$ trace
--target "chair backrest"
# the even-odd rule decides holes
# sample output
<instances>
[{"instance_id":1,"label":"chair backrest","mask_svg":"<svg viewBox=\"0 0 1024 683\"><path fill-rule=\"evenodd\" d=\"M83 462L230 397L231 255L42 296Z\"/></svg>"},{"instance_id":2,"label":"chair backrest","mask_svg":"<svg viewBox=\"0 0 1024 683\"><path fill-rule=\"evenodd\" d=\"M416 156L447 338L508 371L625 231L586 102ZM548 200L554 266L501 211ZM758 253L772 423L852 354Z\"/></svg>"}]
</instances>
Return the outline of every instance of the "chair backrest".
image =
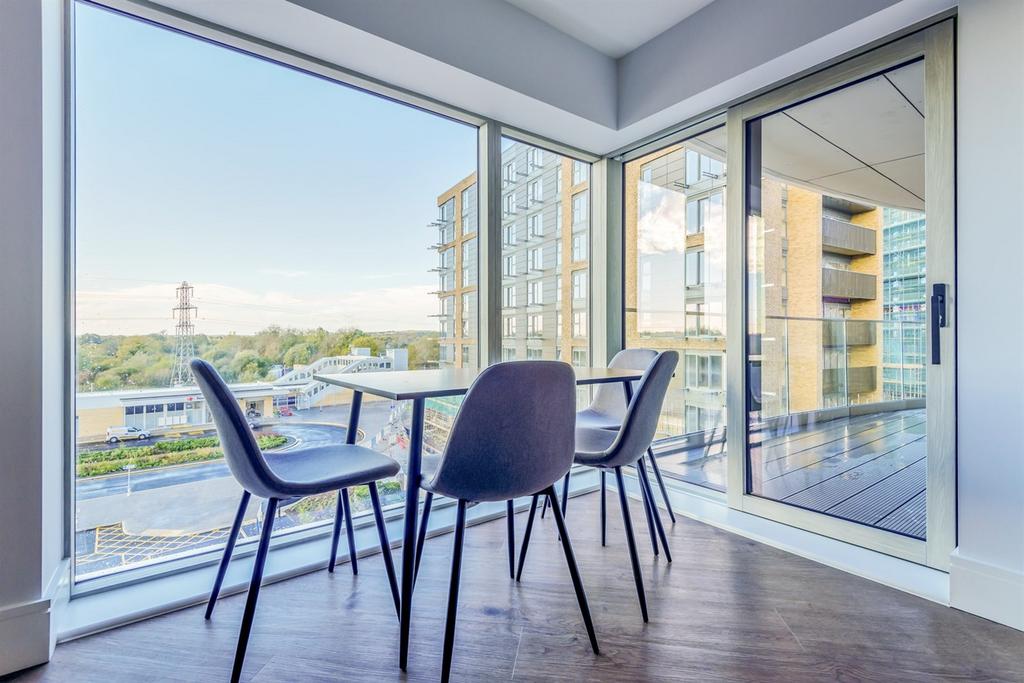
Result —
<instances>
[{"instance_id":1,"label":"chair backrest","mask_svg":"<svg viewBox=\"0 0 1024 683\"><path fill-rule=\"evenodd\" d=\"M624 391L620 383L597 385L589 408L602 414L618 419L620 423L625 416L627 407ZM641 348L620 350L608 364L609 368L628 370L647 370L658 355L656 350ZM639 382L632 382L634 394L638 388Z\"/></svg>"},{"instance_id":2,"label":"chair backrest","mask_svg":"<svg viewBox=\"0 0 1024 683\"><path fill-rule=\"evenodd\" d=\"M279 480L270 470L237 401L220 375L212 365L200 359L193 359L189 365L212 413L226 461L232 474L242 487L254 495L267 498L274 497L275 483Z\"/></svg>"},{"instance_id":3,"label":"chair backrest","mask_svg":"<svg viewBox=\"0 0 1024 683\"><path fill-rule=\"evenodd\" d=\"M662 351L645 372L631 400L623 423L615 440L606 452L608 459L605 465L610 467L630 465L638 460L650 446L656 433L657 425L670 381L678 363L679 355L675 350Z\"/></svg>"},{"instance_id":4,"label":"chair backrest","mask_svg":"<svg viewBox=\"0 0 1024 683\"><path fill-rule=\"evenodd\" d=\"M453 424L447 446L430 485L432 489L449 497L475 501L500 501L536 493L551 485L568 472L574 456L575 376L570 365L557 361L514 361L496 364L482 371L468 391Z\"/></svg>"}]
</instances>

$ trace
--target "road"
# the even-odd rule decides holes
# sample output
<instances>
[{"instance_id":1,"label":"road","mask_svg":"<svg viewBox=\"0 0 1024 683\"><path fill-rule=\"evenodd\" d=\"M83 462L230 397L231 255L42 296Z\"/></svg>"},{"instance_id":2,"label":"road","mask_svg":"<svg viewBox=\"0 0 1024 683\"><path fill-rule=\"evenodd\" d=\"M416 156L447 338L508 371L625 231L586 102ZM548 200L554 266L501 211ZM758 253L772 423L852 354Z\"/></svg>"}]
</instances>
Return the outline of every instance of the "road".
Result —
<instances>
[{"instance_id":1,"label":"road","mask_svg":"<svg viewBox=\"0 0 1024 683\"><path fill-rule=\"evenodd\" d=\"M230 471L223 460L209 462L175 466L141 471L130 475L128 473L81 479L76 483L76 499L80 501L128 493L129 475L132 493L204 480L230 476ZM337 423L347 421L348 406L338 406L297 412L293 417L285 418L274 424L257 428L256 433L272 431L291 438L294 442L285 448L292 449L344 444L347 431L345 427ZM387 402L365 402L361 411L360 428L369 434L375 433L386 423L391 407Z\"/></svg>"}]
</instances>

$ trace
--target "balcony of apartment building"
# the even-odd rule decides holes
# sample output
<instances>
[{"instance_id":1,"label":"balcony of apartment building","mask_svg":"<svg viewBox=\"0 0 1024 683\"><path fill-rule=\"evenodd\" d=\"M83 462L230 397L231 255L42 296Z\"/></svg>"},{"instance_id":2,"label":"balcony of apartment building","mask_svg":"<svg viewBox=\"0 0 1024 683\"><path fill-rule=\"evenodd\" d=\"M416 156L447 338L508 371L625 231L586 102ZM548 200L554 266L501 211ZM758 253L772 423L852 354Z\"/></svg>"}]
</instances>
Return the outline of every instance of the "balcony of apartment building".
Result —
<instances>
[{"instance_id":1,"label":"balcony of apartment building","mask_svg":"<svg viewBox=\"0 0 1024 683\"><path fill-rule=\"evenodd\" d=\"M872 273L863 273L851 270L822 266L822 297L852 300L873 300L877 298L877 284L878 276Z\"/></svg>"},{"instance_id":2,"label":"balcony of apartment building","mask_svg":"<svg viewBox=\"0 0 1024 683\"><path fill-rule=\"evenodd\" d=\"M878 236L876 230L864 227L830 216L823 216L822 221L822 251L847 256L855 256L872 255L876 253Z\"/></svg>"}]
</instances>

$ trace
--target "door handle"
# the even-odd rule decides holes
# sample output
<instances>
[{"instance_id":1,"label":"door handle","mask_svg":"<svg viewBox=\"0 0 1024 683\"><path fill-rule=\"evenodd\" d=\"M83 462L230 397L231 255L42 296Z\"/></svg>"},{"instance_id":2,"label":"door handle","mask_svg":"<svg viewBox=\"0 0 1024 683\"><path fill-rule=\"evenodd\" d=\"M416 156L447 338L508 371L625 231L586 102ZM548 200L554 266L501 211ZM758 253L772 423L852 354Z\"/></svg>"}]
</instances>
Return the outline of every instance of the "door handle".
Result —
<instances>
[{"instance_id":1,"label":"door handle","mask_svg":"<svg viewBox=\"0 0 1024 683\"><path fill-rule=\"evenodd\" d=\"M931 343L931 363L938 366L941 362L940 337L939 329L948 326L947 313L947 285L943 283L934 283L930 303L931 312L930 321Z\"/></svg>"}]
</instances>

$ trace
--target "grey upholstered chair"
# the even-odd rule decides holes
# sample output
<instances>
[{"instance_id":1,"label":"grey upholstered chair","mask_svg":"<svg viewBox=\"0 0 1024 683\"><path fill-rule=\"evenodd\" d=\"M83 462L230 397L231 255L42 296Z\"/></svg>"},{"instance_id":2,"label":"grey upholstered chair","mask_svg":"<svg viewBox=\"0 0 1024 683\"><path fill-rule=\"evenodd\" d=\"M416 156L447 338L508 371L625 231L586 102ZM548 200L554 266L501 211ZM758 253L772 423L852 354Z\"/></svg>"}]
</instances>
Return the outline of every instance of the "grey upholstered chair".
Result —
<instances>
[{"instance_id":1,"label":"grey upholstered chair","mask_svg":"<svg viewBox=\"0 0 1024 683\"><path fill-rule=\"evenodd\" d=\"M592 402L587 408L577 413L576 424L577 428L607 429L617 431L621 426L625 416L628 400L622 386L615 384L597 384ZM646 370L658 356L658 351L651 349L636 348L619 351L608 364L611 369ZM647 448L647 459L654 473L670 518L673 525L676 520L662 475L652 448ZM602 546L606 544L606 471L602 470L600 476L601 504L600 513ZM660 523L660 513L656 505L648 509L645 496L645 513L649 526L655 519ZM562 498L563 516L567 509L569 476L563 482ZM657 538L653 526L650 530L654 555L658 554ZM546 500L540 516L545 517L547 506ZM635 391L637 382L632 382L630 390ZM666 555L671 562L671 555L666 545ZM641 458L636 467L645 466Z\"/></svg>"},{"instance_id":2,"label":"grey upholstered chair","mask_svg":"<svg viewBox=\"0 0 1024 683\"><path fill-rule=\"evenodd\" d=\"M582 427L575 430L575 463L614 472L637 592L644 621L648 620L646 599L629 510L622 471L622 467L638 464L644 456L655 434L660 414L670 381L680 358L676 351L660 352L644 374L636 391L631 396L621 427L616 431L598 428ZM538 499L535 495L528 519L520 553L517 578L521 578ZM653 497L645 466L638 466L637 470L642 496L645 500L645 510L649 510ZM658 530L667 551L667 545L663 530L659 523Z\"/></svg>"},{"instance_id":3,"label":"grey upholstered chair","mask_svg":"<svg viewBox=\"0 0 1024 683\"><path fill-rule=\"evenodd\" d=\"M421 484L427 492L458 500L442 666L442 681L448 681L451 670L467 503L506 501L529 495L534 495L532 510L536 510L537 496L544 494L550 501L572 581L593 650L598 653L598 645L583 585L557 500L554 484L570 469L574 453L575 378L572 368L566 363L554 361L522 361L500 363L483 370L468 391L453 424L447 445L432 477Z\"/></svg>"},{"instance_id":4,"label":"grey upholstered chair","mask_svg":"<svg viewBox=\"0 0 1024 683\"><path fill-rule=\"evenodd\" d=\"M206 614L208 620L218 596L245 510L252 495L268 500L237 646L231 681L239 680L257 601L277 510L283 502L312 495L344 490L352 486L368 485L381 545L383 557L397 613L399 605L399 593L390 549L375 481L393 476L401 470L399 464L387 456L357 445L336 445L295 450L277 454L264 454L260 449L236 400L219 374L209 363L196 359L191 361L191 368L212 414L229 469L243 489L242 497L218 571ZM339 525L336 520L331 563L333 568Z\"/></svg>"}]
</instances>

